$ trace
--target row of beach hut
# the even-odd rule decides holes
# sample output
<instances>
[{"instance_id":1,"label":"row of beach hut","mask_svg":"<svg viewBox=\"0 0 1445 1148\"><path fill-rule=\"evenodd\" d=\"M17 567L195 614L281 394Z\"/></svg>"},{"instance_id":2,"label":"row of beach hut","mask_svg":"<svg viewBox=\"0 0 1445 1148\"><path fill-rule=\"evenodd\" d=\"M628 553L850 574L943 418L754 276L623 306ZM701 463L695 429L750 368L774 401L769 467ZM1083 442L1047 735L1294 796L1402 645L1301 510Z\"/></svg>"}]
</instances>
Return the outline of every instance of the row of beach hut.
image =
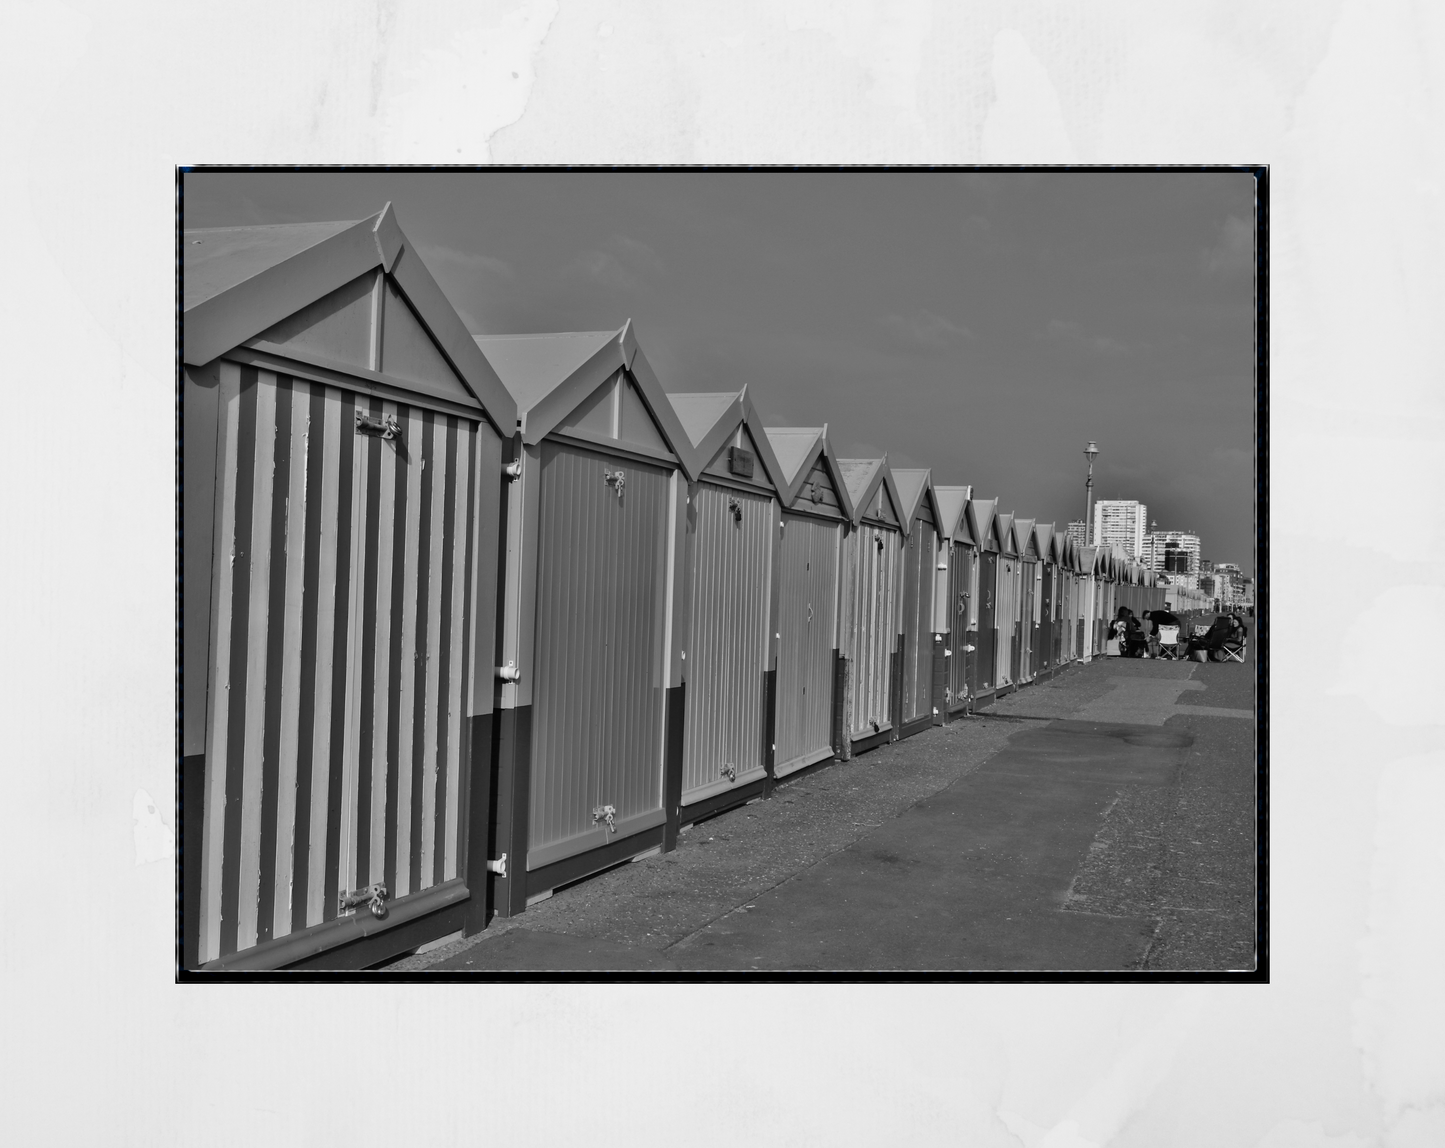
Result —
<instances>
[{"instance_id":1,"label":"row of beach hut","mask_svg":"<svg viewBox=\"0 0 1445 1148\"><path fill-rule=\"evenodd\" d=\"M611 865L672 849L686 825L769 793L776 780L960 718L998 697L1100 653L1115 609L1187 604L1121 551L1076 545L1055 528L883 459L838 458L826 428L766 428L748 391L681 395L664 389L629 323L617 331L472 337L388 209L365 221L183 231L180 961L188 970L363 967L506 915Z\"/></svg>"}]
</instances>

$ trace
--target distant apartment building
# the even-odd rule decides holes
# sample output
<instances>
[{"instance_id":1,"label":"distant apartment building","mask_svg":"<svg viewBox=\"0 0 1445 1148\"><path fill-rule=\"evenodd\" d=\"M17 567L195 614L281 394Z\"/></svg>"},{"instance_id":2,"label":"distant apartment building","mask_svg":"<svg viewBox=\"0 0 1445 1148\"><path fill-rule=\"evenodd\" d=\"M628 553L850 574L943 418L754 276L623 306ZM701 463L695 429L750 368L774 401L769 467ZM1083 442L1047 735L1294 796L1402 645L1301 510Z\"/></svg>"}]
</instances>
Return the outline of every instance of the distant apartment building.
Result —
<instances>
[{"instance_id":1,"label":"distant apartment building","mask_svg":"<svg viewBox=\"0 0 1445 1148\"><path fill-rule=\"evenodd\" d=\"M1183 584L1173 576L1190 576L1196 579L1202 571L1200 536L1188 532L1155 530L1147 534L1143 541L1141 559L1149 569L1170 575L1175 584Z\"/></svg>"},{"instance_id":2,"label":"distant apartment building","mask_svg":"<svg viewBox=\"0 0 1445 1148\"><path fill-rule=\"evenodd\" d=\"M1082 520L1068 522L1066 540L1078 546L1084 546L1088 544L1087 537L1087 523Z\"/></svg>"},{"instance_id":3,"label":"distant apartment building","mask_svg":"<svg viewBox=\"0 0 1445 1148\"><path fill-rule=\"evenodd\" d=\"M1143 553L1145 536L1147 532L1147 506L1135 500L1100 500L1094 504L1093 543L1102 546L1121 545L1136 561Z\"/></svg>"}]
</instances>

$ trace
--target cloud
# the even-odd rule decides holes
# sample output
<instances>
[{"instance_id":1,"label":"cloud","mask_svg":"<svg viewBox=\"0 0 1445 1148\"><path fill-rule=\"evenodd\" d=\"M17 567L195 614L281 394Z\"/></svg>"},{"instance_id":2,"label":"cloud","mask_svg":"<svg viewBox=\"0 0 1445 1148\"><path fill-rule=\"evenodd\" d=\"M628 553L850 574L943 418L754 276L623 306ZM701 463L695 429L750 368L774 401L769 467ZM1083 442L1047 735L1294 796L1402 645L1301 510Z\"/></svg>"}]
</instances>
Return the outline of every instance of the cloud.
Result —
<instances>
[{"instance_id":1,"label":"cloud","mask_svg":"<svg viewBox=\"0 0 1445 1148\"><path fill-rule=\"evenodd\" d=\"M922 310L911 316L891 314L884 317L882 321L886 327L907 341L941 349L961 340L973 340L976 336L970 329L926 310Z\"/></svg>"},{"instance_id":2,"label":"cloud","mask_svg":"<svg viewBox=\"0 0 1445 1148\"><path fill-rule=\"evenodd\" d=\"M468 252L447 248L429 246L420 248L423 259L432 269L443 264L467 274L484 278L514 279L516 274L511 265L504 260L481 253Z\"/></svg>"},{"instance_id":3,"label":"cloud","mask_svg":"<svg viewBox=\"0 0 1445 1148\"><path fill-rule=\"evenodd\" d=\"M1089 335L1080 323L1055 319L1051 319L1044 329L1042 336L1045 340L1064 344L1080 349L1088 350L1100 355L1115 357L1125 356L1131 353L1130 346L1112 337L1101 335Z\"/></svg>"},{"instance_id":4,"label":"cloud","mask_svg":"<svg viewBox=\"0 0 1445 1148\"><path fill-rule=\"evenodd\" d=\"M1221 226L1219 242L1201 252L1201 266L1207 275L1228 276L1253 272L1255 265L1255 253L1254 249L1255 231L1253 222L1230 214Z\"/></svg>"},{"instance_id":5,"label":"cloud","mask_svg":"<svg viewBox=\"0 0 1445 1148\"><path fill-rule=\"evenodd\" d=\"M614 235L599 248L585 251L564 268L564 274L587 279L610 288L625 290L636 290L643 286L645 280L665 277L666 269L657 252L647 244L623 235Z\"/></svg>"}]
</instances>

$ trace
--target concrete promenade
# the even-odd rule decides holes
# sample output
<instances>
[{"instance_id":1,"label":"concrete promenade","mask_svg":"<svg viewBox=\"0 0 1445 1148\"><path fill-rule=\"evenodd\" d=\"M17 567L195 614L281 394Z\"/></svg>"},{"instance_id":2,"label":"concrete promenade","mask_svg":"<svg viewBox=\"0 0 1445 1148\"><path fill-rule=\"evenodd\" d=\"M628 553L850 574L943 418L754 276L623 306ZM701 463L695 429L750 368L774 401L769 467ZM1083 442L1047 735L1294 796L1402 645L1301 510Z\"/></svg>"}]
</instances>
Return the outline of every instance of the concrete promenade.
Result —
<instances>
[{"instance_id":1,"label":"concrete promenade","mask_svg":"<svg viewBox=\"0 0 1445 1148\"><path fill-rule=\"evenodd\" d=\"M1250 970L1255 963L1255 670L1252 648L1246 665L1101 659L1010 695L981 715L779 783L772 797L685 830L676 852L629 864L556 893L515 919L495 921L483 934L393 963L389 969L515 975L535 973L909 972Z\"/></svg>"}]
</instances>

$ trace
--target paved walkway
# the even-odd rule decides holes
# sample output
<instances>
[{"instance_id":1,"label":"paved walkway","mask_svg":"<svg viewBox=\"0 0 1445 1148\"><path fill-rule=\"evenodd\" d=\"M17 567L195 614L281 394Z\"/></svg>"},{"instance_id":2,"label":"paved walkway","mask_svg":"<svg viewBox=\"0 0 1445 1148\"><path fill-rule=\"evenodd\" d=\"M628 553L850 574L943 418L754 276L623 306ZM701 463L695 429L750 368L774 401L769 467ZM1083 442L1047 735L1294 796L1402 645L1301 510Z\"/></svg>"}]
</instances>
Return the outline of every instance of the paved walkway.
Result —
<instances>
[{"instance_id":1,"label":"paved walkway","mask_svg":"<svg viewBox=\"0 0 1445 1148\"><path fill-rule=\"evenodd\" d=\"M679 850L584 881L479 936L393 966L497 974L560 971L612 973L921 971L1247 969L1254 961L1254 666L1107 659L1009 695L983 717L942 728L779 785L773 800L728 813L684 833Z\"/></svg>"}]
</instances>

